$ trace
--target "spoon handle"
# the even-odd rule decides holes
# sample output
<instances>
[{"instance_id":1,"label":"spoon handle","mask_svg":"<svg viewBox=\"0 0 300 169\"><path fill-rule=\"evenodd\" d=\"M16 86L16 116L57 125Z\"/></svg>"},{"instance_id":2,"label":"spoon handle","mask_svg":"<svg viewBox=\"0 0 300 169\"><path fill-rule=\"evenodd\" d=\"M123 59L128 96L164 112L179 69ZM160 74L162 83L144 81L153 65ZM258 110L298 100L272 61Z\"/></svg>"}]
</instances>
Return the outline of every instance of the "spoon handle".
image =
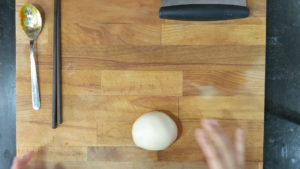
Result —
<instances>
[{"instance_id":1,"label":"spoon handle","mask_svg":"<svg viewBox=\"0 0 300 169\"><path fill-rule=\"evenodd\" d=\"M30 40L30 51L31 69L31 76L32 94L32 101L33 109L35 110L39 110L40 108L40 100L38 84L37 74L36 61L35 55L34 52L34 40Z\"/></svg>"}]
</instances>

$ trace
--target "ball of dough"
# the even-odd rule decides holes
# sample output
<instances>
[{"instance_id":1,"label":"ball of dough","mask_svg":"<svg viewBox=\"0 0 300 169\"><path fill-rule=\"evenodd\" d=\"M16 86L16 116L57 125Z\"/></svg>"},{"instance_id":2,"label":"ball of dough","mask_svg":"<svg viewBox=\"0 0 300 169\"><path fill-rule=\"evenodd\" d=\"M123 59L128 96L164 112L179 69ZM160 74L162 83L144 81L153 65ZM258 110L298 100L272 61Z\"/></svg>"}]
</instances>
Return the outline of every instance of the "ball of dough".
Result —
<instances>
[{"instance_id":1,"label":"ball of dough","mask_svg":"<svg viewBox=\"0 0 300 169\"><path fill-rule=\"evenodd\" d=\"M132 136L135 144L139 147L148 150L162 150L167 148L168 147L176 140L177 136L177 127L175 123L169 116L164 113L160 112L151 112L143 115L137 119L133 125L132 130Z\"/></svg>"}]
</instances>

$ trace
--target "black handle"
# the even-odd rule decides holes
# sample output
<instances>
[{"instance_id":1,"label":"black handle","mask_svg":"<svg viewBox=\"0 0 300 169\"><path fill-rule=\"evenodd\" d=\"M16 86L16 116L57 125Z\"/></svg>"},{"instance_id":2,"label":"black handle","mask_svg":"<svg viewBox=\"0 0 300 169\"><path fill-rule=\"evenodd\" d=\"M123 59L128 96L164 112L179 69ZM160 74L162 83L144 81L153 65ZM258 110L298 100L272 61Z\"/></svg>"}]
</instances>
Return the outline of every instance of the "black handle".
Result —
<instances>
[{"instance_id":1,"label":"black handle","mask_svg":"<svg viewBox=\"0 0 300 169\"><path fill-rule=\"evenodd\" d=\"M167 19L179 20L190 21L208 21L225 20L243 18L248 17L250 13L248 8L243 6L232 5L216 4L191 4L189 5L180 5L161 7L159 12L160 18Z\"/></svg>"}]
</instances>

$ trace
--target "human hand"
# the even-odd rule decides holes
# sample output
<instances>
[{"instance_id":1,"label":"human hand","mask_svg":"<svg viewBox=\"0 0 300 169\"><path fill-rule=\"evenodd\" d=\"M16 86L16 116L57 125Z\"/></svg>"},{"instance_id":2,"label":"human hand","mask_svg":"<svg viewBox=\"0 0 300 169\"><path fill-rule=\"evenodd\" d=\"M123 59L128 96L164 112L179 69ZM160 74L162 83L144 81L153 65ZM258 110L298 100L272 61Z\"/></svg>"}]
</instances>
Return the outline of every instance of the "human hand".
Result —
<instances>
[{"instance_id":1,"label":"human hand","mask_svg":"<svg viewBox=\"0 0 300 169\"><path fill-rule=\"evenodd\" d=\"M234 146L224 132L220 125L214 120L208 119L203 119L201 122L203 129L196 129L195 134L196 139L203 152L205 156L210 169L244 169L244 163L245 159L244 155L245 149L244 142L243 129L237 129L235 133L235 141Z\"/></svg>"},{"instance_id":2,"label":"human hand","mask_svg":"<svg viewBox=\"0 0 300 169\"><path fill-rule=\"evenodd\" d=\"M30 152L21 157L15 157L13 163L11 167L11 169L23 169L27 164L30 160L32 158L33 152Z\"/></svg>"}]
</instances>

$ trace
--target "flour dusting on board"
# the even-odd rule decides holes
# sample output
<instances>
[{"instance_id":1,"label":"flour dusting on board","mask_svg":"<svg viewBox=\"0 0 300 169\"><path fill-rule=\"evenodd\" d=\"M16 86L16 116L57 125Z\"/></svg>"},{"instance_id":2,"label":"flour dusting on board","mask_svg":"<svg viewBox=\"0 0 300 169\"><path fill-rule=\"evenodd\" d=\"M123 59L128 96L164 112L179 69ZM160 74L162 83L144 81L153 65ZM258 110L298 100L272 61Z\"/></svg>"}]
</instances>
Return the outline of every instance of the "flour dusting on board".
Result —
<instances>
[{"instance_id":1,"label":"flour dusting on board","mask_svg":"<svg viewBox=\"0 0 300 169\"><path fill-rule=\"evenodd\" d=\"M217 92L214 86L208 86L198 85L197 83L191 82L190 85L198 89L202 97L203 96L212 96L216 95ZM209 98L211 97L206 97Z\"/></svg>"}]
</instances>

